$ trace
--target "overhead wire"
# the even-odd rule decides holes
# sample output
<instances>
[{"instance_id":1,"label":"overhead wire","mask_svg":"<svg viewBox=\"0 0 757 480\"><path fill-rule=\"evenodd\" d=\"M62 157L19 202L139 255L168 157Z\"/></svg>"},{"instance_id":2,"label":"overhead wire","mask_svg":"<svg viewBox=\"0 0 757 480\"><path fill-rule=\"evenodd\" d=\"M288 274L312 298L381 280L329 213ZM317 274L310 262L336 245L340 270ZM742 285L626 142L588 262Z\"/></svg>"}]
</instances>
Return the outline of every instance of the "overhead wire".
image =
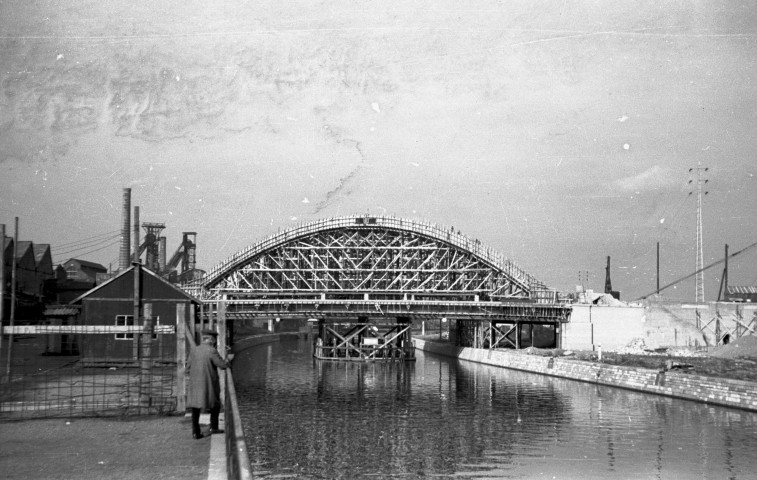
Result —
<instances>
[{"instance_id":1,"label":"overhead wire","mask_svg":"<svg viewBox=\"0 0 757 480\"><path fill-rule=\"evenodd\" d=\"M97 246L115 239L120 238L120 235L116 234L108 237L83 243L77 246L72 246L69 248L64 248L52 249L52 253L56 255L59 254L64 254L77 251L88 249L88 248Z\"/></svg>"},{"instance_id":2,"label":"overhead wire","mask_svg":"<svg viewBox=\"0 0 757 480\"><path fill-rule=\"evenodd\" d=\"M59 250L65 248L79 245L85 243L91 242L104 237L112 237L114 234L122 232L119 230L111 231L76 240L72 242L60 244L53 248L53 250Z\"/></svg>"},{"instance_id":3,"label":"overhead wire","mask_svg":"<svg viewBox=\"0 0 757 480\"><path fill-rule=\"evenodd\" d=\"M56 254L66 254L66 253L78 250L86 249L90 247L102 244L116 238L120 237L120 234L111 234L106 237L94 237L90 239L72 243L65 246L60 246L51 248L51 253Z\"/></svg>"},{"instance_id":4,"label":"overhead wire","mask_svg":"<svg viewBox=\"0 0 757 480\"><path fill-rule=\"evenodd\" d=\"M113 237L104 240L96 244L78 248L62 252L55 253L55 256L66 255L79 252L78 255L86 255L97 252L109 247L116 245L120 242L119 236L116 236L114 241ZM110 242L104 245L101 244L110 241ZM92 247L99 247L97 248L91 248ZM86 251L82 252L82 249ZM87 250L88 248L92 249Z\"/></svg>"},{"instance_id":5,"label":"overhead wire","mask_svg":"<svg viewBox=\"0 0 757 480\"><path fill-rule=\"evenodd\" d=\"M692 273L676 280L646 295L637 298L637 300L641 300L645 299L651 295L658 293L668 288L692 277L693 277L699 273L709 269L710 268L725 262L725 258L723 258L695 271ZM728 256L729 259L741 254L757 246L757 242L756 242Z\"/></svg>"}]
</instances>

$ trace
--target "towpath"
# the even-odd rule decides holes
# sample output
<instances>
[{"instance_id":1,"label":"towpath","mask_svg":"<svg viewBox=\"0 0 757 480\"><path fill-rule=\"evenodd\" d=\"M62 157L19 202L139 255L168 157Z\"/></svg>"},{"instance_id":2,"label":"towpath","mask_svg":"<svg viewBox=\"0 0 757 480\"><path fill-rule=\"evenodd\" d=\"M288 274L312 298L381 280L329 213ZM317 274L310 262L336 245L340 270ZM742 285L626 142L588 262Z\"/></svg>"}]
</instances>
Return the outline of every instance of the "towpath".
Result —
<instances>
[{"instance_id":1,"label":"towpath","mask_svg":"<svg viewBox=\"0 0 757 480\"><path fill-rule=\"evenodd\" d=\"M214 435L198 440L192 439L190 419L183 416L148 416L144 417L114 417L28 420L0 422L0 476L4 479L22 479L133 480L140 479L168 480L172 479L197 480L225 478L225 447L223 435Z\"/></svg>"}]
</instances>

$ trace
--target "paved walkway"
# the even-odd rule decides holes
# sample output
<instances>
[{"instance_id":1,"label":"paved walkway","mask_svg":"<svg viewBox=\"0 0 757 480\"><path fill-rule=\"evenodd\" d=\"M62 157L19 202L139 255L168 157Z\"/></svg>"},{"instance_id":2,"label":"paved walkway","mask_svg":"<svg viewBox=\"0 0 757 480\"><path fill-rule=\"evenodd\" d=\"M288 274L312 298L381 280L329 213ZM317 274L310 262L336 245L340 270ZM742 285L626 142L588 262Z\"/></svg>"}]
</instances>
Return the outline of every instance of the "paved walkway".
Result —
<instances>
[{"instance_id":1,"label":"paved walkway","mask_svg":"<svg viewBox=\"0 0 757 480\"><path fill-rule=\"evenodd\" d=\"M192 439L190 418L179 416L151 416L147 417L118 417L26 420L0 422L0 476L4 479L72 479L92 480L111 479L117 480L144 479L166 480L171 479L204 480L225 478L225 443L223 434L215 435L198 440ZM201 423L208 421L207 415L203 415Z\"/></svg>"}]
</instances>

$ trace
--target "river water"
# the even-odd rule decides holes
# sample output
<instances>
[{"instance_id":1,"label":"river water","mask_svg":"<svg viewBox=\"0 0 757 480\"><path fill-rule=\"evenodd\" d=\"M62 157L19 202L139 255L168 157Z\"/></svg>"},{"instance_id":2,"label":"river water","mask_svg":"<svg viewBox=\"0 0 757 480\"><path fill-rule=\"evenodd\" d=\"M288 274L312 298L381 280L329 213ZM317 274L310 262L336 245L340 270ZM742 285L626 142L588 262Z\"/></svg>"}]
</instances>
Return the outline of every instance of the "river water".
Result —
<instances>
[{"instance_id":1,"label":"river water","mask_svg":"<svg viewBox=\"0 0 757 480\"><path fill-rule=\"evenodd\" d=\"M326 362L313 360L308 341L284 340L278 343L249 348L236 356L234 370L242 419L254 475L258 478L432 478L663 479L757 479L757 414L742 411L482 365L417 351L415 364Z\"/></svg>"}]
</instances>

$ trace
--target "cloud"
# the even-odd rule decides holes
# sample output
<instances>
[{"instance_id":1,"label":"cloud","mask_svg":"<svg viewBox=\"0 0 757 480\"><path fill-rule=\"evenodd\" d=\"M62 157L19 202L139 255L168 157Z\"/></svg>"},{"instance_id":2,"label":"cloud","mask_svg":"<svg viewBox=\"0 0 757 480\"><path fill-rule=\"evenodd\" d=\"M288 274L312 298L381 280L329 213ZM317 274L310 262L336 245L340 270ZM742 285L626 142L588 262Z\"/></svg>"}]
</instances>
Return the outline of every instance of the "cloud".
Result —
<instances>
[{"instance_id":1,"label":"cloud","mask_svg":"<svg viewBox=\"0 0 757 480\"><path fill-rule=\"evenodd\" d=\"M628 191L637 191L657 189L675 184L677 180L670 168L656 165L634 176L624 177L613 182L614 186L620 189Z\"/></svg>"}]
</instances>

